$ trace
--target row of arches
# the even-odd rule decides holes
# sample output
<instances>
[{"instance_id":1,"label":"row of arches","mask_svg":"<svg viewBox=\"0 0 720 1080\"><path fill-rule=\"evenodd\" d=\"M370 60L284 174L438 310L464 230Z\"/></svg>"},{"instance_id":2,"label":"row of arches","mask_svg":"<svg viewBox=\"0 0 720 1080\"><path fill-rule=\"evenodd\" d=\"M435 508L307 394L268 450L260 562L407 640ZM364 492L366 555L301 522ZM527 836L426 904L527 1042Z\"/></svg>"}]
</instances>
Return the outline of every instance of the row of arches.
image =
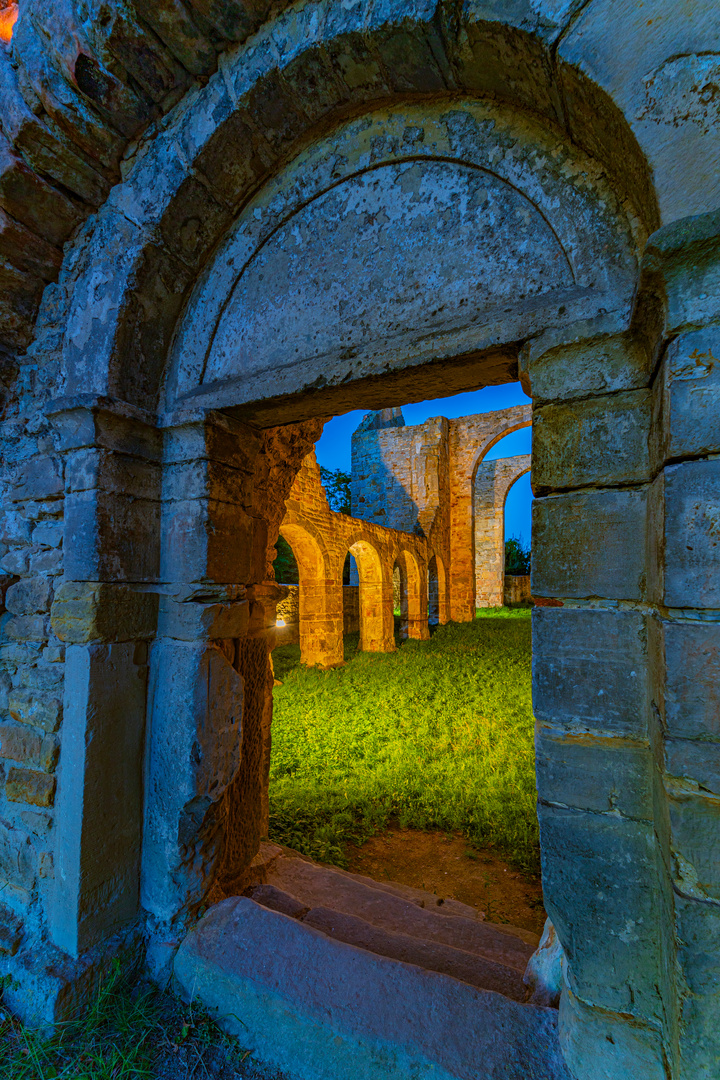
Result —
<instances>
[{"instance_id":1,"label":"row of arches","mask_svg":"<svg viewBox=\"0 0 720 1080\"><path fill-rule=\"evenodd\" d=\"M379 534L374 537L361 535L367 523L330 512L330 527L322 530L309 521L301 521L298 514L289 514L281 526L280 534L291 547L297 564L299 593L299 639L302 663L312 666L329 667L343 664L343 641L348 591L357 588L360 638L359 648L363 651L390 652L395 650L395 614L399 610L401 638L428 639L430 625L447 622L448 618L446 575L443 559L435 553L427 554L425 540L368 524L367 531ZM358 585L343 585L343 571L348 556L354 560L357 571Z\"/></svg>"}]
</instances>

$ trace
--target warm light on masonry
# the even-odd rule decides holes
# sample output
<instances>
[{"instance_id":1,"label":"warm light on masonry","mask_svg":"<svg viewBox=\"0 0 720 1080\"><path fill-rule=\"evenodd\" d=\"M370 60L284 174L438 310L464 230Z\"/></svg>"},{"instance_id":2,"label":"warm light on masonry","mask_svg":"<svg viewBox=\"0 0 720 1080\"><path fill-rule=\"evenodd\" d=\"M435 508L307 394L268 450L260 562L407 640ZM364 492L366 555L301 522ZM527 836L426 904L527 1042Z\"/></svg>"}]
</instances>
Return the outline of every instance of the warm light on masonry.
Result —
<instances>
[{"instance_id":1,"label":"warm light on masonry","mask_svg":"<svg viewBox=\"0 0 720 1080\"><path fill-rule=\"evenodd\" d=\"M7 0L0 0L0 41L6 42L10 42L13 34L13 29L18 17L18 4L12 0L8 3Z\"/></svg>"}]
</instances>

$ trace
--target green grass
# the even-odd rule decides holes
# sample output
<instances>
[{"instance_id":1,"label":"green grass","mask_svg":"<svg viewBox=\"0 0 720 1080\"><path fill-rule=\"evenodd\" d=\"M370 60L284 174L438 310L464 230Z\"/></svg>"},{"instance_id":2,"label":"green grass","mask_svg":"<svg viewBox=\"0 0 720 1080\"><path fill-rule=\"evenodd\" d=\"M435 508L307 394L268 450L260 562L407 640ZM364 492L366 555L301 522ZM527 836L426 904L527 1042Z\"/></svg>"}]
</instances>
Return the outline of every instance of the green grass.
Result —
<instances>
[{"instance_id":1,"label":"green grass","mask_svg":"<svg viewBox=\"0 0 720 1080\"><path fill-rule=\"evenodd\" d=\"M298 646L284 646L273 652L276 675L284 684L275 690L270 797L271 837L312 857L343 866L347 842L361 842L396 818L401 827L461 831L474 845L492 844L521 868L535 872L539 866L530 681L530 612L526 609L484 609L473 623L440 626L428 642L407 641L393 654L356 653L357 637L345 639L346 667L324 672L300 666Z\"/></svg>"},{"instance_id":2,"label":"green grass","mask_svg":"<svg viewBox=\"0 0 720 1080\"><path fill-rule=\"evenodd\" d=\"M237 1043L222 1032L204 1009L196 1004L187 1005L149 983L142 977L138 966L124 966L116 960L105 977L88 1010L76 1020L58 1024L48 1037L25 1027L8 1013L0 1001L0 1080L178 1080L192 1075L212 1080L232 1080L259 1076ZM0 978L0 1000L4 988Z\"/></svg>"}]
</instances>

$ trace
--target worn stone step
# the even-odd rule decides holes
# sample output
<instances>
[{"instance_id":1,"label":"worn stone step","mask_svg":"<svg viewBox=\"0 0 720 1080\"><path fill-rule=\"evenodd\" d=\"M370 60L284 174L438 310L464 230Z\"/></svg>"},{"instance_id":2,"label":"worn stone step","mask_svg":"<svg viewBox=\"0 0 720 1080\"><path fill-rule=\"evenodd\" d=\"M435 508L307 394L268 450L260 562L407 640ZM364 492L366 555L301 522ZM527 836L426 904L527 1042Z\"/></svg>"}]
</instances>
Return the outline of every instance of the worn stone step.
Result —
<instances>
[{"instance_id":1,"label":"worn stone step","mask_svg":"<svg viewBox=\"0 0 720 1080\"><path fill-rule=\"evenodd\" d=\"M323 907L307 908L295 898L271 885L261 885L252 891L252 899L263 906L297 919L340 941L395 959L460 979L472 985L502 993L516 1001L528 1000L529 992L520 973L501 964L453 947L386 930L357 917Z\"/></svg>"},{"instance_id":2,"label":"worn stone step","mask_svg":"<svg viewBox=\"0 0 720 1080\"><path fill-rule=\"evenodd\" d=\"M276 860L267 876L266 882L293 897L308 909L322 907L358 917L371 924L388 931L450 946L494 962L522 975L534 950L533 945L486 922L457 915L446 915L435 909L424 908L395 894L376 888L374 882L369 885L342 873L301 859L283 857Z\"/></svg>"},{"instance_id":3,"label":"worn stone step","mask_svg":"<svg viewBox=\"0 0 720 1080\"><path fill-rule=\"evenodd\" d=\"M174 975L184 997L198 999L217 1014L219 1023L266 1065L286 1072L297 1080L473 1080L572 1080L559 1053L556 1010L516 1002L495 992L342 942L296 919L264 907L245 897L232 897L214 906L186 937L175 958Z\"/></svg>"}]
</instances>

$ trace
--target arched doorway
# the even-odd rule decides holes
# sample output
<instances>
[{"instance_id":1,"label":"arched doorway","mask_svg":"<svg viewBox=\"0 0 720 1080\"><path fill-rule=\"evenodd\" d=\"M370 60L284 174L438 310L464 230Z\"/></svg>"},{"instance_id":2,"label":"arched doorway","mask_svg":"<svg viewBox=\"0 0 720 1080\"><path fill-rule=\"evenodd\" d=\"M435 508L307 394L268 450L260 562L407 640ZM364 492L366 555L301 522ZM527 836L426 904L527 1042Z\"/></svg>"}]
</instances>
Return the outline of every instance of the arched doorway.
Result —
<instances>
[{"instance_id":1,"label":"arched doorway","mask_svg":"<svg viewBox=\"0 0 720 1080\"><path fill-rule=\"evenodd\" d=\"M154 556L170 595L199 606L212 600L230 607L236 619L202 621L190 645L173 645L185 624L169 600L162 610L162 640L152 647L153 687L171 686L161 662L163 647L225 654L217 643L260 631L273 603L264 578L268 535L278 528L276 507L301 456L292 440L312 442L305 428L284 439L276 431L347 406L349 386L370 403L386 404L381 377L390 373L412 394L429 394L452 378L460 386L517 377L519 341L523 371L541 403L560 399L568 354L585 379L599 336L613 337L610 366L621 366L631 396L648 388L630 320L642 234L657 224L652 212L627 213L605 178L609 173L577 152L577 145L522 111L456 97L388 107L338 128L331 147L311 137L253 200L256 176L229 203L244 209L235 221L219 210L217 231L192 266L182 320L178 296L144 308L136 299L158 271L150 257L122 304L103 294L101 311L118 313L111 330L96 311L98 280L123 290L122 275L97 272L102 260L94 247L86 257L92 270L75 293L73 316L103 330L90 362L82 334L69 333L65 359L70 389L120 397L140 425L158 403L168 437L161 468L156 450L153 465L185 478L188 497L167 497L162 535L131 582L155 580ZM631 956L614 909L598 912L574 898L584 851L600 881L611 883L614 871L593 844L598 818L594 808L551 797L557 773L546 774L542 806L548 891L562 942L573 949L567 964L574 993L568 1031L592 1028L582 1011L597 1005L608 1028L621 1033L629 1012L655 1052L658 1042L653 996L658 960L649 939L634 940ZM618 576L612 546L582 531L581 501L603 534L641 536L640 505L645 493L607 466L601 491L576 492L584 483L566 470L545 474L539 589L550 599L594 600L587 612L555 605L539 622L540 659L574 648L573 619L584 618L608 634L631 610L597 606L597 597L639 604L645 546ZM183 833L186 851L175 843L178 821L201 788L209 807L222 806L230 784L184 765L182 777L163 787L162 773L147 799L146 851L169 836L164 866L152 865L159 889L144 892L145 906L159 919L193 908L215 873L211 859L190 873L205 855L199 834ZM170 726L184 764L198 732L195 713L152 694L151 763L161 751ZM651 819L623 821L603 817L612 845L635 867L632 851L657 844ZM176 241L159 197L152 201L148 238L137 239L127 266L154 251L159 231ZM323 281L324 253L347 249L341 305L332 306L340 285ZM423 267L443 267L447 305L418 288L419 252ZM60 802L61 833L74 839L61 859L78 862L83 830L66 828L74 804ZM462 618L473 601L473 567L450 584ZM573 558L554 565L556 532L573 525ZM103 559L115 542L123 558L105 561L124 572L137 555L108 533L103 539ZM612 948L612 981L597 967L597 925ZM655 871L642 862L643 896L660 897ZM596 409L597 383L582 384L579 412ZM615 714L593 700L592 720L604 732ZM572 679L561 697L562 717L574 716ZM388 206L393 208L392 228L380 236L372 231ZM557 735L546 733L547 759L561 759ZM162 400L157 398L171 336L174 343ZM77 559L74 581L93 582L96 576ZM484 206L499 233L475 227ZM289 246L299 235L313 238L291 260ZM85 945L108 924L87 921ZM659 920L648 912L636 923L656 930ZM226 537L239 535L240 520L246 541L233 548ZM600 750L588 737L582 748L590 758ZM468 249L467 236L482 236L482 248ZM442 260L460 250L464 258L446 267ZM204 480L192 488L188 462ZM463 294L463 281L477 285L473 298ZM275 470L276 488L267 483L268 460ZM230 431L244 453L228 448ZM367 579L377 592L377 567Z\"/></svg>"}]
</instances>

